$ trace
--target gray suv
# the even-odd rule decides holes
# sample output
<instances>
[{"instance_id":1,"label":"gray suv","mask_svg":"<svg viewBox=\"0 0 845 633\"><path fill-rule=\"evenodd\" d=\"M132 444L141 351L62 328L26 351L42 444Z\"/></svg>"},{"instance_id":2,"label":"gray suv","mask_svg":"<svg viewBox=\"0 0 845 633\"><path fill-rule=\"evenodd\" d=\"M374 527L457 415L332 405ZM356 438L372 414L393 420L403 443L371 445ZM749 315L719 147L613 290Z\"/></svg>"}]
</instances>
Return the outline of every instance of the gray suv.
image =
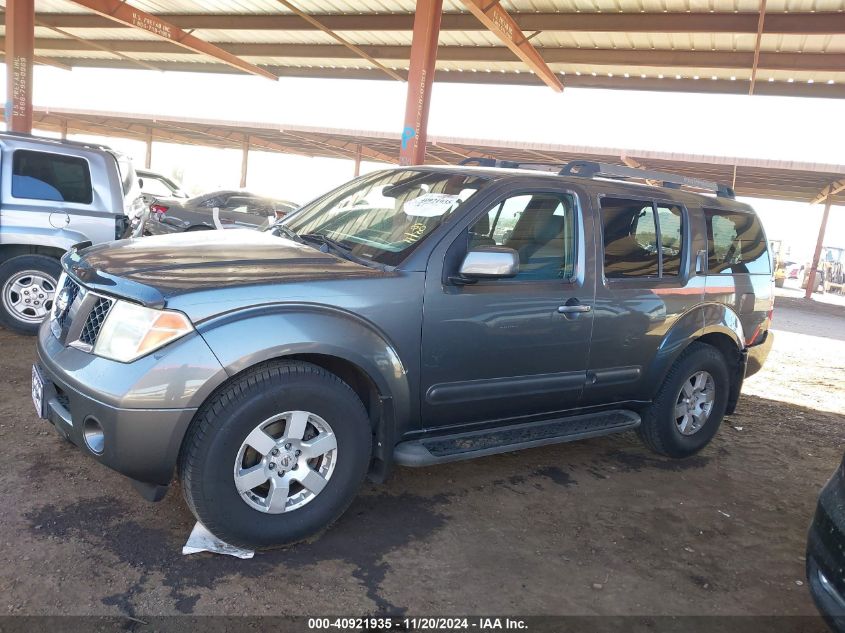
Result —
<instances>
[{"instance_id":1,"label":"gray suv","mask_svg":"<svg viewBox=\"0 0 845 633\"><path fill-rule=\"evenodd\" d=\"M0 322L18 332L35 334L41 322L52 308L61 269L59 259L72 245L83 242L101 243L122 237L128 226L128 217L143 210L143 202L131 161L124 155L101 146L9 133L0 133Z\"/></svg>"},{"instance_id":2,"label":"gray suv","mask_svg":"<svg viewBox=\"0 0 845 633\"><path fill-rule=\"evenodd\" d=\"M725 186L668 174L579 161L548 172L533 166L481 161L481 166L398 168L369 174L326 194L264 232L241 230L165 236L72 250L66 257L53 317L41 327L32 389L36 410L86 454L130 478L147 499L160 500L176 472L190 509L215 535L238 546L265 547L293 542L317 533L344 513L365 476L382 481L394 465L424 466L631 430L658 454L684 459L705 447L737 403L744 377L759 369L772 343L772 267L764 233L756 214Z\"/></svg>"}]
</instances>

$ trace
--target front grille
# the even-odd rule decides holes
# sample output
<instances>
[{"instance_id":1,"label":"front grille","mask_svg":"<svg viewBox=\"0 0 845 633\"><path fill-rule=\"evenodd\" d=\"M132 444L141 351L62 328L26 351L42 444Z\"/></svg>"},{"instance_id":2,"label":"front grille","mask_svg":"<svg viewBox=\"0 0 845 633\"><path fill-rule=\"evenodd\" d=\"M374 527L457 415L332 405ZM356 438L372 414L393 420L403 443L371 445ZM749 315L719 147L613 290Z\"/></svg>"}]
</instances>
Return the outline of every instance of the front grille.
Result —
<instances>
[{"instance_id":1,"label":"front grille","mask_svg":"<svg viewBox=\"0 0 845 633\"><path fill-rule=\"evenodd\" d=\"M113 300L103 297L98 297L85 322L79 338L81 342L91 346L95 343L107 315L113 304Z\"/></svg>"},{"instance_id":2,"label":"front grille","mask_svg":"<svg viewBox=\"0 0 845 633\"><path fill-rule=\"evenodd\" d=\"M56 313L56 319L60 328L64 328L70 310L78 295L79 295L80 287L75 281L68 276L65 281L64 287L58 290L59 294L67 290L68 299L63 310ZM58 310L58 304L54 300L56 310Z\"/></svg>"}]
</instances>

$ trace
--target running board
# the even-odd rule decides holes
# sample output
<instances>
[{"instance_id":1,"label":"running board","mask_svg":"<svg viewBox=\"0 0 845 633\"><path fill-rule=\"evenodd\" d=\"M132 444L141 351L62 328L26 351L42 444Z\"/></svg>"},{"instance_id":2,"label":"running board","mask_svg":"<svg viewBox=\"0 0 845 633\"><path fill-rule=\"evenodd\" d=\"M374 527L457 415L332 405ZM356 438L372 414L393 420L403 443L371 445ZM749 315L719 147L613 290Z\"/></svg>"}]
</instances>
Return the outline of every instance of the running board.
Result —
<instances>
[{"instance_id":1,"label":"running board","mask_svg":"<svg viewBox=\"0 0 845 633\"><path fill-rule=\"evenodd\" d=\"M444 463L553 444L589 438L620 432L638 427L641 421L637 413L627 410L614 410L489 429L402 442L395 447L394 459L397 464L413 467L418 467Z\"/></svg>"}]
</instances>

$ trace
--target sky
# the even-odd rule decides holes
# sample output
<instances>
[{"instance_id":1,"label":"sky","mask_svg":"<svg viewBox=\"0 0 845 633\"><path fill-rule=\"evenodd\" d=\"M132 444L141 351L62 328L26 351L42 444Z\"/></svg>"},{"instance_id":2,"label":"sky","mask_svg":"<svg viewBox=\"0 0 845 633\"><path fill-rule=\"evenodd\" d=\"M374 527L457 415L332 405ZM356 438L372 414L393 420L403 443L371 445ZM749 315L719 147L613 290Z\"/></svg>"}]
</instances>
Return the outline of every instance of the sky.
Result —
<instances>
[{"instance_id":1,"label":"sky","mask_svg":"<svg viewBox=\"0 0 845 633\"><path fill-rule=\"evenodd\" d=\"M619 148L824 163L845 164L845 127L840 124L845 106L841 100L757 96L621 91L568 88L560 95L545 87L440 83L434 84L429 129L431 135ZM79 68L69 71L36 65L33 84L35 106L152 114L395 132L402 132L406 85L397 81L283 78L276 82L255 76ZM352 177L352 161L279 155L252 151L250 155L248 189L303 203ZM240 175L240 151L154 144L152 169L182 177L186 190L196 192L222 187L238 187ZM785 239L795 260L810 257L821 219L821 206L750 199L762 217L770 239ZM845 208L833 207L825 244L845 246ZM144 159L143 143L111 139L106 142L133 155L140 166ZM382 166L364 163L364 172Z\"/></svg>"}]
</instances>

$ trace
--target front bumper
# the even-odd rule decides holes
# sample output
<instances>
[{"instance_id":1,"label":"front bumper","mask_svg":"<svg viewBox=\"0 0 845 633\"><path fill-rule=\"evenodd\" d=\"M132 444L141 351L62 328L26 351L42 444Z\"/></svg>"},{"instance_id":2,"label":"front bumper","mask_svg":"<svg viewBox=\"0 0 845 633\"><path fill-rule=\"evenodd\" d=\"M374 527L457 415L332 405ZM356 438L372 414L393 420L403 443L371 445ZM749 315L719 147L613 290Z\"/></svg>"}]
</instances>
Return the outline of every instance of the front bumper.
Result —
<instances>
[{"instance_id":1,"label":"front bumper","mask_svg":"<svg viewBox=\"0 0 845 633\"><path fill-rule=\"evenodd\" d=\"M807 578L810 591L817 607L832 628L839 633L845 633L845 549L845 475L841 464L836 472L822 490L812 525L809 532L807 548L806 565Z\"/></svg>"},{"instance_id":2,"label":"front bumper","mask_svg":"<svg viewBox=\"0 0 845 633\"><path fill-rule=\"evenodd\" d=\"M225 379L225 373L199 334L190 335L155 353L132 363L119 363L62 345L50 331L49 323L45 323L39 333L37 363L43 382L43 415L60 433L91 458L132 479L143 495L154 500L163 496L163 489L172 479L183 437L199 405L211 391ZM102 452L98 454L87 445L84 438L84 426L89 419L100 425L103 435Z\"/></svg>"}]
</instances>

